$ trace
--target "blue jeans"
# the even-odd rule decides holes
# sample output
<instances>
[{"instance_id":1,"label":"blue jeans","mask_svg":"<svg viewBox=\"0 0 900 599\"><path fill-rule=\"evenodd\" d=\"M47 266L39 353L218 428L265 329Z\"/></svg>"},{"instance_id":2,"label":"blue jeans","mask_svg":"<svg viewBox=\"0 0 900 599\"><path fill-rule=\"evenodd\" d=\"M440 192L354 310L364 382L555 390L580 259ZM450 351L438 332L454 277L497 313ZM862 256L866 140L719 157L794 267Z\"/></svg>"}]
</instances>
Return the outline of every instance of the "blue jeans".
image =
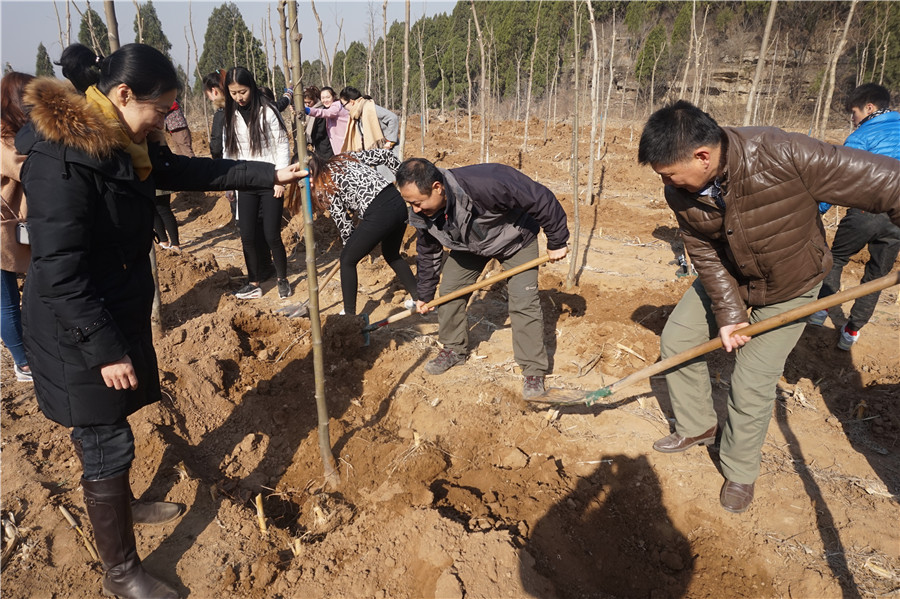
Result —
<instances>
[{"instance_id":1,"label":"blue jeans","mask_svg":"<svg viewBox=\"0 0 900 599\"><path fill-rule=\"evenodd\" d=\"M18 289L16 272L1 270L0 287L2 287L2 309L0 309L0 337L12 355L15 364L20 367L27 366L27 360L22 339L23 337L21 322L20 295Z\"/></svg>"},{"instance_id":2,"label":"blue jeans","mask_svg":"<svg viewBox=\"0 0 900 599\"><path fill-rule=\"evenodd\" d=\"M128 472L134 459L135 446L133 433L128 422L124 421L111 425L102 425L86 427L73 427L71 434L72 441L81 444L83 456L83 478L87 480L99 480L111 478Z\"/></svg>"}]
</instances>

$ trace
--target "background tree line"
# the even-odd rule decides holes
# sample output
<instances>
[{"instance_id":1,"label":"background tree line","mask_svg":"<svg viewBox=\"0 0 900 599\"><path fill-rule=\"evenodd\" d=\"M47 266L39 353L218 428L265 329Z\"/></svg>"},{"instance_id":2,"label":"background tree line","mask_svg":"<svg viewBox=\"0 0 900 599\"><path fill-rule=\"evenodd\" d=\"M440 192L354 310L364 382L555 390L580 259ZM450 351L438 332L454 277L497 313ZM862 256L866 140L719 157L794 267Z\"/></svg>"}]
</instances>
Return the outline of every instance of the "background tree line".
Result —
<instances>
[{"instance_id":1,"label":"background tree line","mask_svg":"<svg viewBox=\"0 0 900 599\"><path fill-rule=\"evenodd\" d=\"M781 0L777 2L750 0L736 2L610 1L538 1L520 2L459 1L451 13L419 18L409 24L409 111L486 115L490 118L523 119L526 114L548 120L570 118L577 104L584 117L593 109L602 116L641 119L662 102L683 97L739 123L741 113L752 107L747 124L815 125L830 111L843 119L842 100L851 89L862 82L875 81L896 92L900 84L900 5L890 2L825 2ZM399 111L403 78L405 23L385 21L386 5L369 4L368 15L366 40L348 41L344 34L331 49L322 37L318 41L319 59L303 61L303 84L330 85L338 90L349 84L372 95L380 104ZM198 74L238 65L251 69L259 83L280 91L286 84L275 39L280 35L279 18L247 26L237 5L229 1L212 11L203 41L194 48L195 65L179 66L188 90L200 92ZM168 55L171 47L151 1L141 3L134 23L135 39L153 45ZM89 6L81 14L78 40L106 54L109 48L103 18ZM39 46L36 72L53 72L45 48ZM318 21L314 0L310 3L313 17ZM580 103L572 95L578 87Z\"/></svg>"}]
</instances>

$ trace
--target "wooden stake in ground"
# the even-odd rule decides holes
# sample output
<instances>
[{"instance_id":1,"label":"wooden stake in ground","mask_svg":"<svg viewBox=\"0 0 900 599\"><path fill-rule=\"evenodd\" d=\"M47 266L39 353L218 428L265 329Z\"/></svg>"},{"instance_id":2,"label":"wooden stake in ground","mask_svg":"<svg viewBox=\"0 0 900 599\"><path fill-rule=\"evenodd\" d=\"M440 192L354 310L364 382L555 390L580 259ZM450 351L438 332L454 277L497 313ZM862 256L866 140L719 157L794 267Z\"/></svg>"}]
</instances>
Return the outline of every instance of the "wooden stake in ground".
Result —
<instances>
[{"instance_id":1,"label":"wooden stake in ground","mask_svg":"<svg viewBox=\"0 0 900 599\"><path fill-rule=\"evenodd\" d=\"M72 528L76 530L82 538L84 544L89 553L94 560L99 560L98 554L92 542L87 537L72 515L64 506L60 505L59 509Z\"/></svg>"},{"instance_id":2,"label":"wooden stake in ground","mask_svg":"<svg viewBox=\"0 0 900 599\"><path fill-rule=\"evenodd\" d=\"M315 392L318 420L318 438L326 486L332 490L338 489L340 482L340 477L330 445L329 420L325 395L325 380L321 325L318 291L318 280L315 265L315 246L311 197L308 177L304 179L305 193L303 204L305 227L306 264L308 276L310 329L312 337ZM296 1L289 1L288 6L288 25L290 33L292 58L292 79L297 83L301 82L300 36L297 24L297 8ZM301 161L305 161L307 147L302 142L296 144L299 152ZM302 99L302 94L294 94L295 107ZM297 126L297 136L303 135L304 128Z\"/></svg>"}]
</instances>

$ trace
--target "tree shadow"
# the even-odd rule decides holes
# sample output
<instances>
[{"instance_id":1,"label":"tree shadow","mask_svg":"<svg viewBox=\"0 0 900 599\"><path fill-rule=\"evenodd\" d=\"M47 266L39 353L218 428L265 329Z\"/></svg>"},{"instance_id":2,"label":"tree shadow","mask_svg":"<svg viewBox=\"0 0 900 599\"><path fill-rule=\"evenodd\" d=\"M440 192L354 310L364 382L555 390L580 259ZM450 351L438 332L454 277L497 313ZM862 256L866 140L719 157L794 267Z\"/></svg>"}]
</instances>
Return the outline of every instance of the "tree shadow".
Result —
<instances>
[{"instance_id":1,"label":"tree shadow","mask_svg":"<svg viewBox=\"0 0 900 599\"><path fill-rule=\"evenodd\" d=\"M789 360L784 379L796 385L803 377L815 382L829 411L839 422L852 448L867 460L872 470L894 497L900 496L900 429L896 425L900 420L897 416L897 400L900 395L900 383L864 384L859 368L854 359L857 350L843 351L836 347L840 328L847 322L845 318L832 321L835 328L807 326L795 352L810 359ZM833 318L841 312L830 311Z\"/></svg>"},{"instance_id":2,"label":"tree shadow","mask_svg":"<svg viewBox=\"0 0 900 599\"><path fill-rule=\"evenodd\" d=\"M582 256L580 263L581 265L576 274L575 281L575 285L579 284L585 268L587 264L588 255L593 237L597 227L600 203L599 199L592 205L593 211L592 223L585 240ZM602 166L599 188L598 197L602 191L605 174L605 166Z\"/></svg>"},{"instance_id":3,"label":"tree shadow","mask_svg":"<svg viewBox=\"0 0 900 599\"><path fill-rule=\"evenodd\" d=\"M534 526L520 554L520 575L523 586L533 596L545 598L626 597L683 597L694 573L694 555L688 539L672 522L664 505L658 479L645 456L602 455L597 458L600 463L591 475L580 478L572 491L553 506Z\"/></svg>"},{"instance_id":4,"label":"tree shadow","mask_svg":"<svg viewBox=\"0 0 900 599\"><path fill-rule=\"evenodd\" d=\"M789 424L784 401L776 401L775 412L776 420L786 440L794 470L802 481L807 496L811 499L814 509L817 529L822 540L827 563L833 574L841 583L842 595L845 599L858 598L862 596L847 562L846 553L832 514L817 482L808 470L806 458L803 453L800 443Z\"/></svg>"}]
</instances>

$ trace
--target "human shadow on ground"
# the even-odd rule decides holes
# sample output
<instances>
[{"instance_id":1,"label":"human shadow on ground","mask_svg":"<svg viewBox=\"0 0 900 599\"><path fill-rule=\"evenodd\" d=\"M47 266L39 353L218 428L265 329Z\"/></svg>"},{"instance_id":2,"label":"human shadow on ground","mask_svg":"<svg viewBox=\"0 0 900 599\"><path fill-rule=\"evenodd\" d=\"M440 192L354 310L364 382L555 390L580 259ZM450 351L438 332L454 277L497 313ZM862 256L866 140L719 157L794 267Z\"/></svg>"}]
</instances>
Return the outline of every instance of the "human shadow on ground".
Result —
<instances>
[{"instance_id":1,"label":"human shadow on ground","mask_svg":"<svg viewBox=\"0 0 900 599\"><path fill-rule=\"evenodd\" d=\"M579 478L573 490L559 501L533 526L520 555L520 578L525 590L535 597L570 599L592 597L676 598L684 596L694 573L694 555L688 539L674 526L663 503L659 481L645 456L601 455L596 458L600 463L590 475Z\"/></svg>"}]
</instances>

